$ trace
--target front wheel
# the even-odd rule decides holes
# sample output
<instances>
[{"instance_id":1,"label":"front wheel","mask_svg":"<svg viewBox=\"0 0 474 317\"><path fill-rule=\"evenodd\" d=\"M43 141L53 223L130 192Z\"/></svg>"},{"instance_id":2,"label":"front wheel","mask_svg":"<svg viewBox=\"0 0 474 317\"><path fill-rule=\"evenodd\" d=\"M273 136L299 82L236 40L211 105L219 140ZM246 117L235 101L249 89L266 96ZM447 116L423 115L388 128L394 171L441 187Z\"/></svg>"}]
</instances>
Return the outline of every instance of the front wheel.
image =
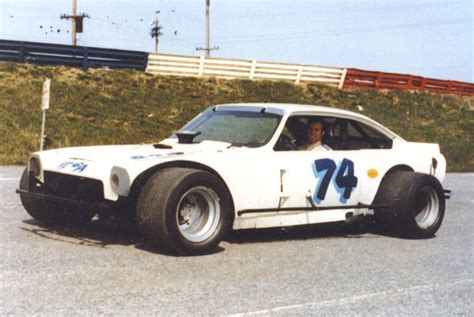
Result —
<instances>
[{"instance_id":1,"label":"front wheel","mask_svg":"<svg viewBox=\"0 0 474 317\"><path fill-rule=\"evenodd\" d=\"M441 225L444 216L445 208L445 202L444 193L441 185L435 177L429 175L412 172L394 172L384 177L381 184L375 200L375 205L385 205L387 206L375 209L375 219L377 223L389 228L407 237L424 238L433 237Z\"/></svg>"},{"instance_id":2,"label":"front wheel","mask_svg":"<svg viewBox=\"0 0 474 317\"><path fill-rule=\"evenodd\" d=\"M158 172L149 179L139 197L137 208L137 217L139 228L147 242L164 249L183 255L204 254L214 250L231 228L233 217L233 208L231 198L226 186L221 179L209 172L186 168L170 168Z\"/></svg>"}]
</instances>

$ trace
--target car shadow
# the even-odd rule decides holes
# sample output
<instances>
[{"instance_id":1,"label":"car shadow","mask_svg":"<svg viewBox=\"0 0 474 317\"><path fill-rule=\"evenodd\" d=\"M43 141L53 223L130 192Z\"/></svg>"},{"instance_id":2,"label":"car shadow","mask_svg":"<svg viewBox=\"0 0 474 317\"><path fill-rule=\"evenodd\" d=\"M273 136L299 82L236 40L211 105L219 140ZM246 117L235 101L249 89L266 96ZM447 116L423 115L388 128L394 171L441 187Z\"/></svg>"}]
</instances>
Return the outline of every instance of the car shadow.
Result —
<instances>
[{"instance_id":1,"label":"car shadow","mask_svg":"<svg viewBox=\"0 0 474 317\"><path fill-rule=\"evenodd\" d=\"M272 242L294 240L304 240L322 238L352 238L350 239L367 237L369 234L376 233L376 229L370 220L365 220L360 222L348 224L344 222L306 225L280 228L256 229L249 229L233 231L226 240L230 243L243 244L265 242ZM375 237L379 234L375 235L370 235L371 237Z\"/></svg>"},{"instance_id":2,"label":"car shadow","mask_svg":"<svg viewBox=\"0 0 474 317\"><path fill-rule=\"evenodd\" d=\"M94 218L91 222L84 226L80 227L70 227L46 225L34 219L22 220L28 227L21 227L20 229L45 239L53 240L76 245L81 245L91 247L105 248L114 245L132 246L140 250L148 252L162 255L175 257L179 255L169 250L154 246L145 243L141 234L135 222L128 220L110 218L102 219ZM218 246L212 253L206 254L202 254L203 256L223 252L224 248Z\"/></svg>"},{"instance_id":3,"label":"car shadow","mask_svg":"<svg viewBox=\"0 0 474 317\"><path fill-rule=\"evenodd\" d=\"M21 229L45 239L49 239L77 245L82 245L91 247L106 248L112 245L132 246L143 251L169 256L180 256L168 250L146 244L135 222L116 219L101 219L95 218L88 224L80 228L74 228L54 226L47 226L33 219L24 220L23 222L29 226L21 227ZM232 231L225 240L232 244L243 244L297 240L304 240L322 238L347 238L351 239L360 238L375 238L381 236L387 236L397 238L397 235L382 230L373 224L372 219L368 218L348 224L343 222L299 226L282 228L250 229ZM219 253L225 251L221 246L212 252L206 255Z\"/></svg>"},{"instance_id":4,"label":"car shadow","mask_svg":"<svg viewBox=\"0 0 474 317\"><path fill-rule=\"evenodd\" d=\"M136 226L132 223L126 223L114 220L102 220L94 218L91 222L84 226L78 228L74 227L55 226L45 225L33 219L24 220L23 223L28 224L28 227L22 227L21 229L44 238L68 243L104 248L111 245L122 245L129 246L143 243L142 237Z\"/></svg>"}]
</instances>

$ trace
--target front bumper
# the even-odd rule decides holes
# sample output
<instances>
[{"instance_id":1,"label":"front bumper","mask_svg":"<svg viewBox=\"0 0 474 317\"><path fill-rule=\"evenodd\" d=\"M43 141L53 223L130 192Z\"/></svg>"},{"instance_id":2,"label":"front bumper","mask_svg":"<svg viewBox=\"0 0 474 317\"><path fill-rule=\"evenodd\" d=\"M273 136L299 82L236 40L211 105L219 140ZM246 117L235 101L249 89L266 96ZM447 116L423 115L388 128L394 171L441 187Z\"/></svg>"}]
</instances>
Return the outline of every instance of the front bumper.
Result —
<instances>
[{"instance_id":1,"label":"front bumper","mask_svg":"<svg viewBox=\"0 0 474 317\"><path fill-rule=\"evenodd\" d=\"M33 198L38 200L54 202L76 207L83 207L92 208L99 210L107 209L113 204L103 198L103 185L101 181L87 178L52 172L44 172L44 183L37 179L31 171L28 175L28 188L20 188L15 191L23 197Z\"/></svg>"},{"instance_id":2,"label":"front bumper","mask_svg":"<svg viewBox=\"0 0 474 317\"><path fill-rule=\"evenodd\" d=\"M106 210L110 208L112 204L102 203L94 203L81 200L77 200L59 196L49 194L34 192L28 190L22 189L16 189L16 193L24 196L34 198L40 200L48 201L65 204L72 206L79 207L93 208L95 209Z\"/></svg>"}]
</instances>

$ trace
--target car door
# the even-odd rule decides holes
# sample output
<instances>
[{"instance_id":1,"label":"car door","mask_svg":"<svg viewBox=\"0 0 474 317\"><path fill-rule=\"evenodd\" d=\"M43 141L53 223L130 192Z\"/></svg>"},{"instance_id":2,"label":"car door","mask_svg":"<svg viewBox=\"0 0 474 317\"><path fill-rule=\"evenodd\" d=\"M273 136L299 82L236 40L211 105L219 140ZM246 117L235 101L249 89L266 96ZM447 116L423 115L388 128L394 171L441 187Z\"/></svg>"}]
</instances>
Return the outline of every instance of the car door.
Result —
<instances>
[{"instance_id":1,"label":"car door","mask_svg":"<svg viewBox=\"0 0 474 317\"><path fill-rule=\"evenodd\" d=\"M356 130L363 130L358 125L355 130L346 119L334 117L307 115L296 115L288 118L280 137L274 147L274 154L279 170L272 173L278 174L280 179L279 208L316 207L327 207L353 206L358 204L360 193L365 174L367 157L360 151L354 151L354 140L358 140L363 137ZM296 150L303 148L299 145L308 143L310 125L317 122L322 124L324 133L321 135L323 144L329 144L333 147L328 150L320 148L315 150Z\"/></svg>"},{"instance_id":2,"label":"car door","mask_svg":"<svg viewBox=\"0 0 474 317\"><path fill-rule=\"evenodd\" d=\"M351 151L301 151L279 152L275 153L279 168L273 172L280 174L280 179L279 208L293 208L317 206L318 207L335 207L357 205L360 192L360 181L362 170L358 165L359 156L357 152Z\"/></svg>"}]
</instances>

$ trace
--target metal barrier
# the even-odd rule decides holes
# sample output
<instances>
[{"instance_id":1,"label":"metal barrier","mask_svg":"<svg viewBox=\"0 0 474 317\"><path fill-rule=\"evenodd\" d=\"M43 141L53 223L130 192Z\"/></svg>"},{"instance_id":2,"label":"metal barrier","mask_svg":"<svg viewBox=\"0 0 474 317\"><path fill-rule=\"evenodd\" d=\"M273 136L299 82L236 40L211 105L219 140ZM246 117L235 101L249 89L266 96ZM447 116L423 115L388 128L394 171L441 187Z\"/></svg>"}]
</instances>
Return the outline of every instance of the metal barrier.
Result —
<instances>
[{"instance_id":1,"label":"metal barrier","mask_svg":"<svg viewBox=\"0 0 474 317\"><path fill-rule=\"evenodd\" d=\"M0 40L0 60L8 61L25 62L44 65L60 65L76 67L80 67L84 69L104 67L113 68L124 68L135 69L145 71L149 54L145 52L109 49L90 47L40 43L17 41Z\"/></svg>"},{"instance_id":2,"label":"metal barrier","mask_svg":"<svg viewBox=\"0 0 474 317\"><path fill-rule=\"evenodd\" d=\"M387 89L395 89L422 90L443 93L447 93L463 95L474 95L474 84L455 81L433 79L410 75L391 73L367 71L356 69L348 69L343 88L364 88Z\"/></svg>"}]
</instances>

